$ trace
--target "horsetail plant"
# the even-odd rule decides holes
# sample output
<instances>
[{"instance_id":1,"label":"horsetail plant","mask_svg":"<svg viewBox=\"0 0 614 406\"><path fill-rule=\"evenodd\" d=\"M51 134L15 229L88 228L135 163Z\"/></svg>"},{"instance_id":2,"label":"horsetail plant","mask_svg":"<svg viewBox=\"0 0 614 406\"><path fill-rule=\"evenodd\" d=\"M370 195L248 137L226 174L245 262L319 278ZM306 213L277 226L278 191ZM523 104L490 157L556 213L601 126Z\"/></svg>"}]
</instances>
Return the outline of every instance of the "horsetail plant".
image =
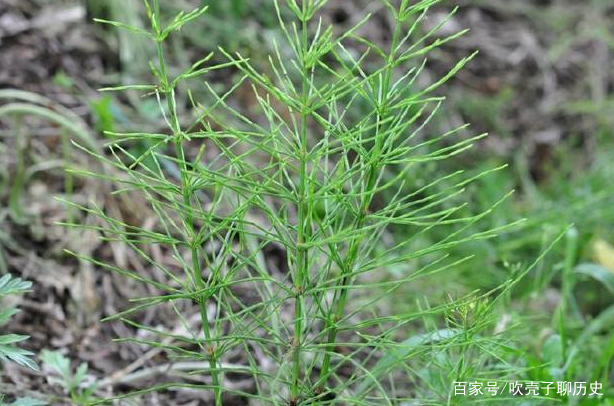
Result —
<instances>
[{"instance_id":1,"label":"horsetail plant","mask_svg":"<svg viewBox=\"0 0 614 406\"><path fill-rule=\"evenodd\" d=\"M463 33L440 38L436 35L445 21L425 31L422 26L428 11L438 0L380 0L379 13L388 13L393 23L389 45L368 38L363 28L373 16L367 15L350 30L326 25L322 15L328 0L273 0L282 40L272 42L266 66L220 48L180 73L170 67L165 41L187 23L206 17L206 6L163 22L160 0L144 0L151 29L145 30L118 22L99 20L148 38L154 43L156 58L150 65L155 84L120 86L103 90L140 92L157 100L167 129L157 132L106 133L111 139L107 156L81 147L113 169L102 175L79 169L79 174L100 177L122 186L115 193L142 195L156 223L153 227L110 216L102 207L72 204L103 219L105 226L92 226L110 240L124 244L155 273L154 277L92 258L83 259L149 286L157 294L135 300L136 305L108 319L120 320L153 336L121 339L162 348L169 359L190 362L192 383L181 380L138 392L186 386L211 392L214 405L220 406L228 396L244 396L252 405L391 405L425 396L391 378L405 370L409 375L420 353L468 347L472 329L482 327L485 320L448 326L421 326L419 322L473 304L474 296L433 307L421 305L415 310L395 312L388 298L409 283L438 272L449 272L472 256L452 257L448 251L466 242L492 237L505 228L475 232L475 225L495 207L472 217L463 215L465 187L487 173L454 172L419 184L420 171L469 148L483 136L463 137L465 126L432 137L430 124L444 99L434 93L472 58L472 54L458 62L446 75L425 86L422 81L426 54ZM153 305L177 316L163 327L142 324L137 314ZM229 79L226 84L211 83L211 72L224 71ZM146 139L150 147L137 155L129 145ZM427 232L446 229L445 238L427 239ZM204 83L204 102L197 102L195 89ZM240 375L250 385L237 387L232 378ZM392 230L403 230L408 239L396 239ZM245 90L250 90L249 105L244 104ZM173 260L160 261L160 251ZM463 374L461 365L450 376Z\"/></svg>"}]
</instances>

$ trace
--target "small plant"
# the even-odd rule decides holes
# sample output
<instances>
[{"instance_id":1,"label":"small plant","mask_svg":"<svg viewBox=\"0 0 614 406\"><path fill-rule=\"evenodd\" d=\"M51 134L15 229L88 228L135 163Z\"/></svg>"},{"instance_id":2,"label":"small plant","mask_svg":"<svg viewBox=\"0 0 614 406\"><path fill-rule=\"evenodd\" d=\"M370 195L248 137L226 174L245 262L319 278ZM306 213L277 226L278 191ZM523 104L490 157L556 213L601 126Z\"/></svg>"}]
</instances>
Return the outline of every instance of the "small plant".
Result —
<instances>
[{"instance_id":1,"label":"small plant","mask_svg":"<svg viewBox=\"0 0 614 406\"><path fill-rule=\"evenodd\" d=\"M30 351L21 349L15 345L18 343L27 340L29 336L13 334L0 335L0 360L5 361L11 361L34 370L38 370L38 366L31 358L34 354ZM22 294L28 291L32 286L31 282L25 281L7 274L0 278L0 299L12 294ZM19 310L13 307L5 308L0 309L0 327L6 325L10 320Z\"/></svg>"},{"instance_id":2,"label":"small plant","mask_svg":"<svg viewBox=\"0 0 614 406\"><path fill-rule=\"evenodd\" d=\"M386 300L405 286L440 272L453 272L455 266L471 258L471 253L452 259L447 252L464 243L493 237L509 226L475 232L475 225L493 210L496 204L478 215L462 216L466 186L488 173L454 172L417 184L419 172L468 149L483 136L460 136L464 126L433 136L427 126L444 100L434 92L472 58L461 59L446 75L425 86L419 79L428 53L464 32L437 39L441 24L423 33L420 27L435 0L379 1L392 24L389 45L377 44L360 32L369 15L352 28L342 30L324 24L318 16L327 0L274 1L280 31L285 35L285 43L274 43L269 69L260 72L241 54L212 53L182 72L171 68L164 46L170 35L206 13L206 6L163 22L159 0L144 1L151 28L144 29L113 21L98 20L130 31L154 43L156 58L150 65L155 83L104 89L142 92L156 100L168 128L161 132L110 133L109 156L80 147L114 169L116 175L103 175L120 185L116 194L142 194L157 224L152 228L115 218L96 206L72 205L105 220L105 238L123 243L159 274L153 278L91 258L74 255L151 287L157 294L135 300L137 305L112 317L151 334L153 338L120 338L163 349L170 359L193 361L190 378L200 377L200 383L177 382L146 388L142 392L185 386L211 392L214 404L221 406L226 395L247 396L253 405L351 405L406 404L436 399L451 405L447 389L433 393L427 379L412 372L426 366L423 355L446 355L448 369L440 376L450 378L472 374L469 354L495 355L495 344L486 337L475 338L487 329L491 307L473 295L434 307L421 303L411 311L398 311ZM155 305L175 314L174 323L182 325L189 334L172 334L171 325L153 327L139 323L138 312ZM462 322L444 329L445 317L456 309L480 309L480 317L464 317ZM180 91L202 79L210 100L204 105L193 99L193 93ZM253 89L253 105L242 109L237 101L239 88ZM226 86L210 83L209 74L223 70L235 80ZM253 382L248 390L237 389L230 380L238 374ZM175 261L162 263L149 251L155 245ZM144 139L150 147L137 155L129 146ZM422 238L433 229L441 229L437 242ZM264 252L273 249L282 252L273 264ZM403 228L407 237L396 239L389 231ZM201 318L195 326L187 321L192 311ZM100 176L80 169L81 175Z\"/></svg>"},{"instance_id":3,"label":"small plant","mask_svg":"<svg viewBox=\"0 0 614 406\"><path fill-rule=\"evenodd\" d=\"M88 363L81 363L73 373L70 364L70 360L57 351L42 350L40 357L43 362L44 369L52 374L48 379L50 384L54 384L62 386L73 402L79 405L86 405L95 400L93 394L97 387L96 382L92 382L87 375L88 367Z\"/></svg>"},{"instance_id":4,"label":"small plant","mask_svg":"<svg viewBox=\"0 0 614 406\"><path fill-rule=\"evenodd\" d=\"M16 344L26 340L30 337L24 335L10 334L0 334L0 360L5 361L10 361L29 368L38 372L38 367L32 358L35 353L19 348ZM28 291L32 286L31 282L6 274L0 278L0 305L3 298L9 295L22 294ZM11 403L5 403L3 394L0 392L0 406L43 406L47 403L31 398L20 398ZM6 307L2 306L0 309L0 327L4 327L19 310L13 307Z\"/></svg>"}]
</instances>

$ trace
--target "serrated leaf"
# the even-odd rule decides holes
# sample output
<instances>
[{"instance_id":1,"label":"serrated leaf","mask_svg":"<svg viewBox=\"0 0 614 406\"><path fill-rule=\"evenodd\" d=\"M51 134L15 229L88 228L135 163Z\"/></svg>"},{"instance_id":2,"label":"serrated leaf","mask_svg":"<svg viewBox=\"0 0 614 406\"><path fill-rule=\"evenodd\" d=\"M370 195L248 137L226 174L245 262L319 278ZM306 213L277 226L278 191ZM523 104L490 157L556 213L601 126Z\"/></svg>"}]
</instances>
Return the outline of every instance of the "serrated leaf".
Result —
<instances>
[{"instance_id":1,"label":"serrated leaf","mask_svg":"<svg viewBox=\"0 0 614 406\"><path fill-rule=\"evenodd\" d=\"M81 363L78 367L73 378L73 386L78 387L85 380L88 369L88 364L86 363Z\"/></svg>"},{"instance_id":2,"label":"serrated leaf","mask_svg":"<svg viewBox=\"0 0 614 406\"><path fill-rule=\"evenodd\" d=\"M0 336L0 345L4 345L11 344L23 341L29 338L29 336L23 335L11 334L7 334L9 335L4 335Z\"/></svg>"},{"instance_id":3,"label":"serrated leaf","mask_svg":"<svg viewBox=\"0 0 614 406\"><path fill-rule=\"evenodd\" d=\"M43 350L40 355L40 358L43 362L45 367L58 374L62 377L66 386L70 387L71 378L70 361L68 358L63 356L60 352L56 351Z\"/></svg>"},{"instance_id":4,"label":"serrated leaf","mask_svg":"<svg viewBox=\"0 0 614 406\"><path fill-rule=\"evenodd\" d=\"M7 274L0 278L0 297L12 294L21 293L25 292L32 287L32 283L28 281L24 281L20 278L16 278L9 274Z\"/></svg>"},{"instance_id":5,"label":"serrated leaf","mask_svg":"<svg viewBox=\"0 0 614 406\"><path fill-rule=\"evenodd\" d=\"M70 363L70 359L64 356L58 351L43 350L40 355L42 361L45 369L57 376L52 376L48 377L49 383L62 385L68 392L78 391L79 395L85 398L89 397L96 388L95 384L88 385L85 389L79 387L87 381L88 363L81 363L73 374Z\"/></svg>"},{"instance_id":6,"label":"serrated leaf","mask_svg":"<svg viewBox=\"0 0 614 406\"><path fill-rule=\"evenodd\" d=\"M8 334L4 335L0 335L0 360L7 361L12 361L20 365L25 366L34 370L38 370L37 364L30 358L33 354L32 352L20 349L13 344L26 340L30 336L14 334ZM9 274L0 277L0 298L7 295L26 292L32 286L31 282L16 278ZM5 325L13 315L17 313L17 309L11 307L0 311L0 326Z\"/></svg>"},{"instance_id":7,"label":"serrated leaf","mask_svg":"<svg viewBox=\"0 0 614 406\"><path fill-rule=\"evenodd\" d=\"M24 350L14 346L6 345L0 345L0 360L6 361L10 360L20 365L27 367L36 371L38 371L38 366L30 357L35 354L27 350ZM26 336L20 336L23 337L28 337Z\"/></svg>"},{"instance_id":8,"label":"serrated leaf","mask_svg":"<svg viewBox=\"0 0 614 406\"><path fill-rule=\"evenodd\" d=\"M4 325L9 321L11 317L19 312L19 310L15 308L6 308L8 309L1 310L0 313L0 326Z\"/></svg>"}]
</instances>

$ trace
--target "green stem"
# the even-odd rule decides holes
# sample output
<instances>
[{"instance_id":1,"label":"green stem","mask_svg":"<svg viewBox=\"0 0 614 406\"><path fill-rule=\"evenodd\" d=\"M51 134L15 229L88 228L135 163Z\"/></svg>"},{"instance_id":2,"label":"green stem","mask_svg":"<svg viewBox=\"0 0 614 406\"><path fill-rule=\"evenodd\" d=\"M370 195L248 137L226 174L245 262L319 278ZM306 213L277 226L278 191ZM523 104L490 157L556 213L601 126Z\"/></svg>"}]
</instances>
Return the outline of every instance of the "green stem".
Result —
<instances>
[{"instance_id":1,"label":"green stem","mask_svg":"<svg viewBox=\"0 0 614 406\"><path fill-rule=\"evenodd\" d=\"M387 109L389 94L389 89L393 71L393 64L396 51L401 35L402 21L396 20L391 46L387 61L387 65L382 82L382 92L377 119L375 142L370 155L370 162L365 190L363 192L358 216L355 220L353 227L357 231L363 227L373 196L379 168L379 158L381 154L382 144L383 122L388 115ZM361 233L355 233L350 243L344 265L341 271L342 275L340 289L335 293L332 303L332 307L327 317L324 331L329 331L326 341L327 345L323 360L319 379L315 387L323 387L332 373L330 365L336 342L338 330L338 324L344 313L349 291L347 287L351 282L351 275L357 259L362 237Z\"/></svg>"},{"instance_id":2,"label":"green stem","mask_svg":"<svg viewBox=\"0 0 614 406\"><path fill-rule=\"evenodd\" d=\"M291 394L293 401L297 401L300 393L301 351L302 344L304 297L305 283L309 278L309 252L305 244L309 229L309 204L307 200L307 127L309 112L309 70L306 64L308 48L308 30L306 17L306 1L303 5L302 32L302 52L301 56L302 70L302 88L301 93L302 104L300 114L300 160L297 233L296 252L295 293L295 305L294 326L292 380Z\"/></svg>"},{"instance_id":3,"label":"green stem","mask_svg":"<svg viewBox=\"0 0 614 406\"><path fill-rule=\"evenodd\" d=\"M69 199L72 196L74 187L73 175L68 169L70 165L70 140L68 132L63 128L61 135L62 149L62 153L64 168L64 192ZM75 212L74 207L67 207L67 222L73 222L73 216Z\"/></svg>"},{"instance_id":4,"label":"green stem","mask_svg":"<svg viewBox=\"0 0 614 406\"><path fill-rule=\"evenodd\" d=\"M575 306L574 308L573 291L574 280L573 269L576 261L578 238L578 231L574 228L570 228L566 234L566 249L564 265L562 276L562 299L560 302L558 310L559 332L561 338L563 358L567 360L568 352L567 344L568 336L568 329L566 325L566 320L568 316L568 311L575 309L574 316L579 317L579 312ZM566 370L566 377L569 377L569 372Z\"/></svg>"},{"instance_id":5,"label":"green stem","mask_svg":"<svg viewBox=\"0 0 614 406\"><path fill-rule=\"evenodd\" d=\"M166 71L164 54L162 42L158 40L156 44L159 68L161 90L164 94L169 112L171 128L175 141L175 153L180 164L181 180L181 190L184 204L187 209L184 216L184 225L191 255L192 268L190 274L195 290L202 291L206 288L206 284L202 277L199 253L200 241L195 230L194 215L194 209L192 201L193 193L190 176L183 147L183 133L179 122L174 95L174 90L170 86ZM206 306L207 296L203 295L197 299L203 332L207 343L206 354L210 366L214 396L216 406L222 406L222 391L217 364L215 343L213 341ZM159 16L159 2L155 0L155 15L158 27L160 27Z\"/></svg>"},{"instance_id":6,"label":"green stem","mask_svg":"<svg viewBox=\"0 0 614 406\"><path fill-rule=\"evenodd\" d=\"M20 203L20 199L25 180L25 156L28 143L27 134L22 137L22 132L21 131L23 116L20 114L16 114L16 121L14 131L17 137L16 140L16 159L17 157L16 167L9 198L9 211L16 223L22 225L27 224L27 222Z\"/></svg>"}]
</instances>

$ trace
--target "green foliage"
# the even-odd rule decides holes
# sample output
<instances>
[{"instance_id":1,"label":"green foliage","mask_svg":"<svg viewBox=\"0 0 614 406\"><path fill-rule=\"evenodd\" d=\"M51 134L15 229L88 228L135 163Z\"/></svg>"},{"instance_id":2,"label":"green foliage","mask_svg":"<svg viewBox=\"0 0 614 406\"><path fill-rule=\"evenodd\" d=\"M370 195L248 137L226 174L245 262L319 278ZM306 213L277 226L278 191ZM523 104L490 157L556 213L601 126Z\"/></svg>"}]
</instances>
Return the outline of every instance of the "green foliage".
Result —
<instances>
[{"instance_id":1,"label":"green foliage","mask_svg":"<svg viewBox=\"0 0 614 406\"><path fill-rule=\"evenodd\" d=\"M80 141L91 148L96 148L96 141L89 132L87 126L80 117L70 110L63 107L53 100L37 94L25 91L13 89L0 89L0 101L8 102L0 106L0 120L8 116L23 116L30 115L39 117L47 120L65 129L76 136Z\"/></svg>"},{"instance_id":2,"label":"green foliage","mask_svg":"<svg viewBox=\"0 0 614 406\"><path fill-rule=\"evenodd\" d=\"M9 403L5 403L2 398L2 395L0 395L0 406L45 406L48 404L47 403L39 400L27 397L18 399L13 402Z\"/></svg>"},{"instance_id":3,"label":"green foliage","mask_svg":"<svg viewBox=\"0 0 614 406\"><path fill-rule=\"evenodd\" d=\"M43 350L40 355L44 368L48 371L53 374L49 379L50 383L62 386L69 395L72 401L79 405L87 405L96 399L92 396L97 387L95 382L88 381L88 363L81 363L73 373L69 359L57 351Z\"/></svg>"},{"instance_id":4,"label":"green foliage","mask_svg":"<svg viewBox=\"0 0 614 406\"><path fill-rule=\"evenodd\" d=\"M267 43L271 36L275 35L276 22L274 5L272 1L264 0L231 0L225 1L201 0L202 7L208 7L208 18L201 20L200 24L196 25L195 30L188 30L185 34L189 41L200 47L210 50L215 50L219 46L232 50L243 49L247 51L251 49L257 50ZM199 35L199 30L207 31L210 35ZM258 52L254 52L254 57L258 57Z\"/></svg>"},{"instance_id":5,"label":"green foliage","mask_svg":"<svg viewBox=\"0 0 614 406\"><path fill-rule=\"evenodd\" d=\"M34 370L38 370L38 366L31 358L32 352L18 348L16 344L29 338L29 336L13 334L0 335L0 360L5 361L12 361L20 365L28 367ZM0 299L8 295L21 294L28 291L31 286L31 282L24 281L19 278L15 278L8 274L0 277ZM0 327L6 325L12 316L16 314L18 310L14 308L3 308L0 312Z\"/></svg>"},{"instance_id":6,"label":"green foliage","mask_svg":"<svg viewBox=\"0 0 614 406\"><path fill-rule=\"evenodd\" d=\"M106 131L111 132L115 131L115 118L113 110L113 99L107 95L96 101L90 103L92 112L93 112L95 119L95 129L102 133Z\"/></svg>"},{"instance_id":7,"label":"green foliage","mask_svg":"<svg viewBox=\"0 0 614 406\"><path fill-rule=\"evenodd\" d=\"M79 147L113 169L108 176L81 170L76 173L113 180L119 186L116 194L141 194L157 220L153 230L113 217L98 207L68 203L105 221L105 239L122 243L158 273L155 279L76 253L79 258L142 283L157 292L150 297L135 298L136 305L112 317L156 336L152 339L124 337L120 339L163 349L169 358L202 361L209 367L195 369L190 375L206 375L206 383L188 385L212 392L216 406L222 405L225 394L248 396L255 405L343 405L402 404L434 399L450 404L451 379L496 372L511 375L516 369L506 361L514 350L491 332L493 309L537 263L522 268L497 291L454 298L436 307L420 302L400 311L386 299L411 283L427 282L437 274L448 276L473 257L466 247L510 229L514 222L483 228L483 220L507 199L503 196L477 213L466 214L467 189L495 170L439 172L418 186L411 174L420 173L471 148L483 135L462 137L463 126L435 136L426 130L444 100L435 91L465 65L473 55L461 60L444 75L425 86L420 79L428 53L463 33L437 38L438 26L424 34L418 30L435 0L380 2L393 24L390 44L382 46L359 34L369 15L351 29L337 34L335 27L324 27L317 17L327 0L273 2L283 41L273 43L268 67L262 71L243 55L223 49L196 62L181 73L167 67L167 47L173 33L207 13L206 6L164 21L159 0L144 1L151 28L147 29L116 21L98 20L152 41L158 58L150 64L154 83L120 86L103 90L143 92L157 103L168 127L163 132L110 133L109 155ZM165 327L141 325L135 315L153 305L172 312L189 333L179 336ZM201 104L181 86L196 77L204 81L211 104ZM227 383L232 374L247 375L256 389L246 394ZM171 254L174 264L161 263L148 251L152 244ZM226 71L233 82L213 87L209 75ZM273 246L283 252L281 263L273 265L263 252ZM253 106L241 108L239 89L252 89ZM139 393L189 384L179 382L147 388ZM191 311L201 317L197 327L187 323ZM395 239L390 230L402 228L412 231ZM191 105L191 115L180 114L180 103ZM239 352L242 364L229 362ZM147 150L132 148L145 140ZM57 370L68 371L66 360ZM396 385L398 378L413 385ZM488 362L494 358L505 366Z\"/></svg>"},{"instance_id":8,"label":"green foliage","mask_svg":"<svg viewBox=\"0 0 614 406\"><path fill-rule=\"evenodd\" d=\"M30 358L34 355L31 351L24 350L16 346L16 344L30 338L24 335L10 334L0 334L0 361L10 361L29 368L38 372L38 365ZM3 298L9 295L22 294L28 291L32 286L31 282L25 281L19 278L12 277L9 273L0 278L0 305ZM11 403L4 403L3 396L0 392L0 406L43 406L47 403L30 398L20 398ZM4 327L19 310L13 307L8 307L2 306L0 309L0 327Z\"/></svg>"},{"instance_id":9,"label":"green foliage","mask_svg":"<svg viewBox=\"0 0 614 406\"><path fill-rule=\"evenodd\" d=\"M600 282L608 291L614 295L614 272L601 266L597 264L588 263L584 263L577 266L574 270L577 275L587 276L595 280Z\"/></svg>"}]
</instances>

